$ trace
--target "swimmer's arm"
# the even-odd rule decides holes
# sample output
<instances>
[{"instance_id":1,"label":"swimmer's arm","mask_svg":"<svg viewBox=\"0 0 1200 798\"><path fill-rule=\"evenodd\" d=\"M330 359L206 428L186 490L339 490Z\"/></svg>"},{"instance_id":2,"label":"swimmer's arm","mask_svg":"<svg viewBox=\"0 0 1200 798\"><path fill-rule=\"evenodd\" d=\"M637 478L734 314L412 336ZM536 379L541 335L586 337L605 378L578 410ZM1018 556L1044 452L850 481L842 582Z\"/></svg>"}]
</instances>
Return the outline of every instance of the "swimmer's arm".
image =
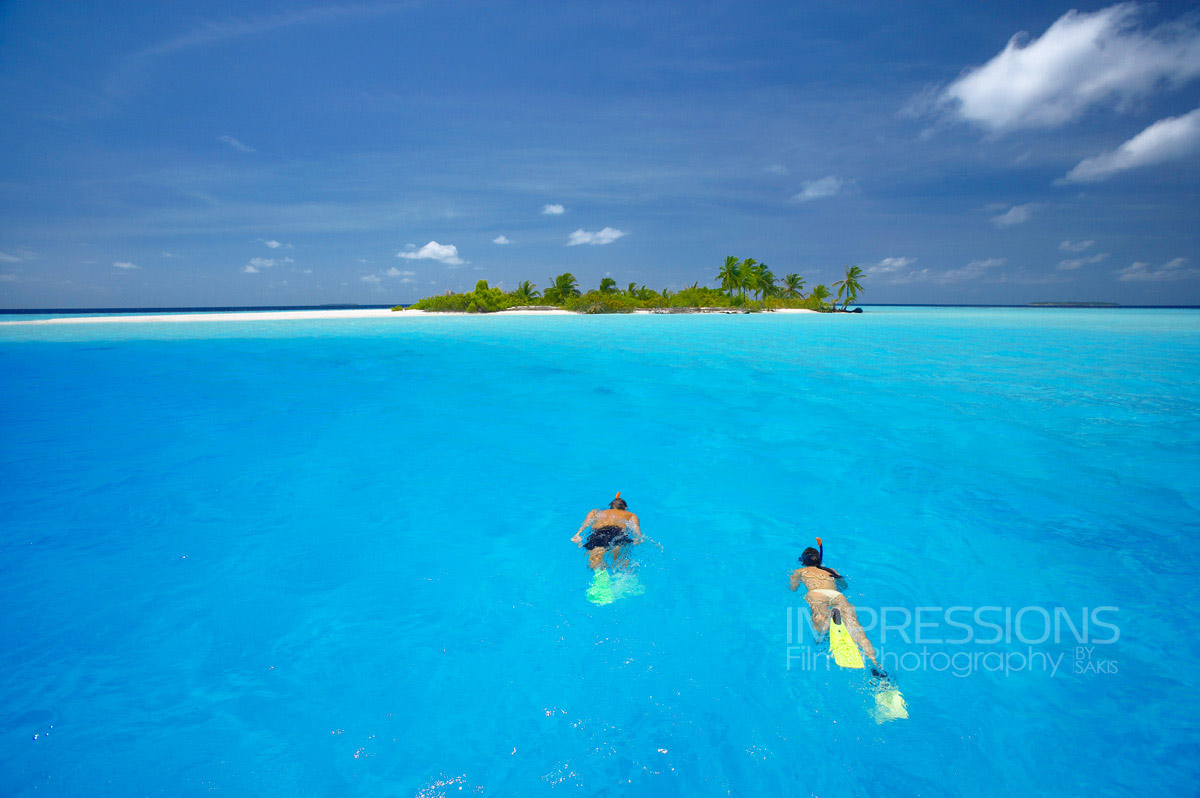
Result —
<instances>
[{"instance_id":1,"label":"swimmer's arm","mask_svg":"<svg viewBox=\"0 0 1200 798\"><path fill-rule=\"evenodd\" d=\"M583 530L593 523L597 514L597 510L591 510L584 520L579 529L571 539L575 543L578 545L582 545L582 534Z\"/></svg>"},{"instance_id":2,"label":"swimmer's arm","mask_svg":"<svg viewBox=\"0 0 1200 798\"><path fill-rule=\"evenodd\" d=\"M801 582L801 569L797 569L792 572L790 579L790 588L792 591L796 591Z\"/></svg>"},{"instance_id":3,"label":"swimmer's arm","mask_svg":"<svg viewBox=\"0 0 1200 798\"><path fill-rule=\"evenodd\" d=\"M631 514L629 524L635 535L633 542L634 545L639 544L643 541L643 535L640 528L640 523L636 514Z\"/></svg>"}]
</instances>

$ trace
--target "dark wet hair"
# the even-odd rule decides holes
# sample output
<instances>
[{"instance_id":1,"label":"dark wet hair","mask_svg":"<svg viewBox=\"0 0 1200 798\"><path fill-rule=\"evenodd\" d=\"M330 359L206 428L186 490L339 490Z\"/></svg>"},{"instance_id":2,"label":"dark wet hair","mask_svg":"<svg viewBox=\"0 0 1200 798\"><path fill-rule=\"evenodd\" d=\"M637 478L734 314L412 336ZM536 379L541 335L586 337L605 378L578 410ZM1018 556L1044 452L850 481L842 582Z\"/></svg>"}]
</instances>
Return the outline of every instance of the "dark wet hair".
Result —
<instances>
[{"instance_id":1,"label":"dark wet hair","mask_svg":"<svg viewBox=\"0 0 1200 798\"><path fill-rule=\"evenodd\" d=\"M623 511L627 509L627 503L622 499L618 497L611 501L609 507L609 508Z\"/></svg>"},{"instance_id":2,"label":"dark wet hair","mask_svg":"<svg viewBox=\"0 0 1200 798\"><path fill-rule=\"evenodd\" d=\"M845 577L837 572L833 569L822 565L822 553L814 548L808 547L802 553L799 559L804 566L811 567L816 567L827 572L836 579L844 579Z\"/></svg>"}]
</instances>

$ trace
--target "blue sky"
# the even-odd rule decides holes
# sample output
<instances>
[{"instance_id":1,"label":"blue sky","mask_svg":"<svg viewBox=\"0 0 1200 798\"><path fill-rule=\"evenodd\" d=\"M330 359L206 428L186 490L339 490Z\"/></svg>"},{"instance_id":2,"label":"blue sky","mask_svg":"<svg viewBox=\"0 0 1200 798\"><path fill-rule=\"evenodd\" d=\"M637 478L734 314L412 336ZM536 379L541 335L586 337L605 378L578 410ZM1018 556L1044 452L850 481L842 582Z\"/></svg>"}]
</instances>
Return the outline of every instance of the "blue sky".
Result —
<instances>
[{"instance_id":1,"label":"blue sky","mask_svg":"<svg viewBox=\"0 0 1200 798\"><path fill-rule=\"evenodd\" d=\"M711 283L726 254L750 258L828 285L851 263L865 268L866 302L1022 303L1041 300L1102 300L1133 304L1200 304L1200 17L1191 3L1122 4L1034 2L572 3L111 3L8 2L0 14L0 307L260 305L404 302L485 279L507 286L571 271L586 288L606 276L659 288Z\"/></svg>"}]
</instances>

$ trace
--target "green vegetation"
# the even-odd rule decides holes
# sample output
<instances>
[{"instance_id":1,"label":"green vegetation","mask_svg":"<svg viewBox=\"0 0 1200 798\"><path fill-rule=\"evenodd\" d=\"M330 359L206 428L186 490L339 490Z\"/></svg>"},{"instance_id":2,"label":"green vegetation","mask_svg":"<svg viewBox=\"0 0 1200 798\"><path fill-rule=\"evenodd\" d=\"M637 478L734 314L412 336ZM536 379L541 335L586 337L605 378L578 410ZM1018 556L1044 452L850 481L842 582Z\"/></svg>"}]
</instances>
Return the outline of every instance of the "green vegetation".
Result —
<instances>
[{"instance_id":1,"label":"green vegetation","mask_svg":"<svg viewBox=\"0 0 1200 798\"><path fill-rule=\"evenodd\" d=\"M529 305L554 306L581 313L627 313L642 309L726 308L754 311L794 308L828 311L835 309L840 300L843 311L863 290L859 280L863 271L858 267L847 267L845 278L835 284L838 298L832 304L828 301L833 295L828 287L819 283L806 295L804 278L792 272L779 281L767 265L751 259L741 260L729 255L715 277L721 288L702 287L698 283L675 292L665 288L659 291L631 282L622 291L614 278L604 277L596 289L581 291L574 275L566 273L556 276L540 295L535 284L524 280L512 292L490 287L486 280L479 280L472 292L435 295L421 299L411 305L412 309L446 312L486 313ZM404 310L399 305L392 310Z\"/></svg>"}]
</instances>

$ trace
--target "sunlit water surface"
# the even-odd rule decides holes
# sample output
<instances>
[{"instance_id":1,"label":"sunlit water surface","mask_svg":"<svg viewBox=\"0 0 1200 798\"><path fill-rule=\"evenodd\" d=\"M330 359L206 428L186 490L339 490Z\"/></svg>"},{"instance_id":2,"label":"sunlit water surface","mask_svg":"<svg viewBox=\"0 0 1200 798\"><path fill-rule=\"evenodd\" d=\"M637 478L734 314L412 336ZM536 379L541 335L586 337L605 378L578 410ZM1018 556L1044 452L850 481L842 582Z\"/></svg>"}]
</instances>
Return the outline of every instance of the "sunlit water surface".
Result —
<instances>
[{"instance_id":1,"label":"sunlit water surface","mask_svg":"<svg viewBox=\"0 0 1200 798\"><path fill-rule=\"evenodd\" d=\"M853 316L498 317L0 327L0 793L7 795L779 795L992 795L1189 794L1200 777L1199 621L1200 311L894 309ZM1057 673L899 669L911 718L878 725L864 672L789 665L789 569L818 534L859 607L1062 607L1073 613L1105 606L1121 637L1087 654L1098 669L1075 673L1073 639L1032 646L1062 661ZM644 594L599 607L587 601L585 555L568 540L586 512L621 490L655 542L634 553ZM894 657L926 651L1028 653L1022 640L971 646L909 642L893 632L880 648Z\"/></svg>"}]
</instances>

